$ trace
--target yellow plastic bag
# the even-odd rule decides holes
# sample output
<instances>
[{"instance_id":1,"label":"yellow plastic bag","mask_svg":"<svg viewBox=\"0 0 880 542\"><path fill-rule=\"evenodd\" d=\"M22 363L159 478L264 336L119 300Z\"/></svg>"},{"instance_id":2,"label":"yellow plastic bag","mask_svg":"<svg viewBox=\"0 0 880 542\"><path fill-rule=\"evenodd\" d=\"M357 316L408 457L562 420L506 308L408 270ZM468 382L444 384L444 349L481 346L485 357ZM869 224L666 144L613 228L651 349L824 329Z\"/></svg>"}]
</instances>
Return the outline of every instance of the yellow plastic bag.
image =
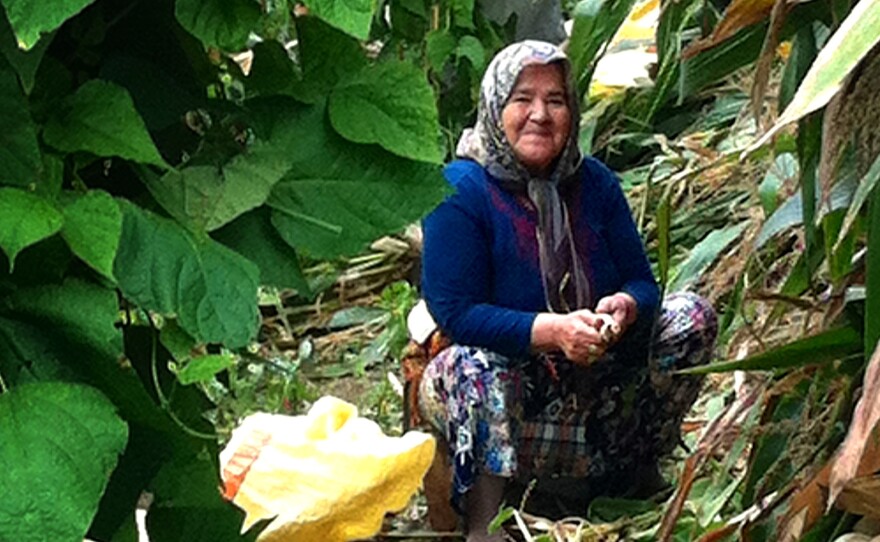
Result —
<instances>
[{"instance_id":1,"label":"yellow plastic bag","mask_svg":"<svg viewBox=\"0 0 880 542\"><path fill-rule=\"evenodd\" d=\"M260 520L275 518L258 538L259 542L342 542L369 537L377 533L387 512L402 510L419 487L434 455L435 441L430 435L413 431L401 437L387 437L373 421L359 417L355 406L334 397L323 397L303 416L256 414L249 417L235 430L229 443L220 455L224 496L246 512L242 533Z\"/></svg>"}]
</instances>

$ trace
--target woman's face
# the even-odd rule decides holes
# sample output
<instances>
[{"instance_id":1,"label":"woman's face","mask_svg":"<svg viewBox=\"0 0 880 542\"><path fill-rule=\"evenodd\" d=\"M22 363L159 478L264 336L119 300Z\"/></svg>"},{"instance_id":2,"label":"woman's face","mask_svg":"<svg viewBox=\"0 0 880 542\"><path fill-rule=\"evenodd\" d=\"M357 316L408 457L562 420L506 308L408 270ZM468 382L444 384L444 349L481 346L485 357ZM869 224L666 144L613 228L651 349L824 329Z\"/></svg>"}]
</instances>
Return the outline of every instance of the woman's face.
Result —
<instances>
[{"instance_id":1,"label":"woman's face","mask_svg":"<svg viewBox=\"0 0 880 542\"><path fill-rule=\"evenodd\" d=\"M546 174L555 160L565 147L569 134L571 121L562 69L556 64L526 66L521 73L502 112L502 122L505 135L513 150L516 157L526 169L535 174Z\"/></svg>"}]
</instances>

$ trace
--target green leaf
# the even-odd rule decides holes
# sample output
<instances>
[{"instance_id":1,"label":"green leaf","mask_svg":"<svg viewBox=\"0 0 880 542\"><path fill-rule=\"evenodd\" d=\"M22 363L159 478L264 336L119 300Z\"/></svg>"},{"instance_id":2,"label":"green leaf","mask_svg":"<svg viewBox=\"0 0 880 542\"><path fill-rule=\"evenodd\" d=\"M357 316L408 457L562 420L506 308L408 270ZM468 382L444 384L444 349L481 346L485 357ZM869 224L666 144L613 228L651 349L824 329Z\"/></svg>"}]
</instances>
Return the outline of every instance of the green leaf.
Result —
<instances>
[{"instance_id":1,"label":"green leaf","mask_svg":"<svg viewBox=\"0 0 880 542\"><path fill-rule=\"evenodd\" d=\"M752 502L777 488L782 481L789 479L793 465L793 458L788 453L792 448L792 441L798 422L804 421L803 410L809 402L809 383L801 380L793 389L789 390L776 401L770 403L764 419L768 421L767 430L756 438L751 455L749 468L742 491L744 502Z\"/></svg>"},{"instance_id":2,"label":"green leaf","mask_svg":"<svg viewBox=\"0 0 880 542\"><path fill-rule=\"evenodd\" d=\"M293 61L289 56L283 45L275 41L264 41L255 45L252 50L254 55L249 73L245 82L248 97L259 95L289 94L297 83L298 79Z\"/></svg>"},{"instance_id":3,"label":"green leaf","mask_svg":"<svg viewBox=\"0 0 880 542\"><path fill-rule=\"evenodd\" d=\"M850 73L880 40L880 3L873 0L860 0L853 8L822 49L801 83L791 102L773 126L751 148L761 147L776 133L785 126L826 105L840 89Z\"/></svg>"},{"instance_id":4,"label":"green leaf","mask_svg":"<svg viewBox=\"0 0 880 542\"><path fill-rule=\"evenodd\" d=\"M818 52L815 29L813 25L805 25L795 32L788 61L785 64L779 91L779 101L778 108L783 111L791 102L797 90L798 85L804 78L810 66L815 59Z\"/></svg>"},{"instance_id":5,"label":"green leaf","mask_svg":"<svg viewBox=\"0 0 880 542\"><path fill-rule=\"evenodd\" d=\"M446 30L442 29L438 29L430 32L426 37L426 57L431 68L436 72L440 72L449 58L455 52L457 44L455 37Z\"/></svg>"},{"instance_id":6,"label":"green leaf","mask_svg":"<svg viewBox=\"0 0 880 542\"><path fill-rule=\"evenodd\" d=\"M451 11L453 16L453 23L458 27L468 29L474 29L473 13L475 1L473 0L450 0Z\"/></svg>"},{"instance_id":7,"label":"green leaf","mask_svg":"<svg viewBox=\"0 0 880 542\"><path fill-rule=\"evenodd\" d=\"M122 227L122 215L117 203L107 192L92 190L81 196L73 198L63 209L64 223L61 234L73 252L91 267L113 281L113 265L120 239Z\"/></svg>"},{"instance_id":8,"label":"green leaf","mask_svg":"<svg viewBox=\"0 0 880 542\"><path fill-rule=\"evenodd\" d=\"M491 534L498 532L506 522L514 516L515 510L514 508L508 506L500 510L492 520L487 528L488 532Z\"/></svg>"},{"instance_id":9,"label":"green leaf","mask_svg":"<svg viewBox=\"0 0 880 542\"><path fill-rule=\"evenodd\" d=\"M671 212L668 193L664 195L657 209L656 219L658 246L658 265L661 287L665 291L669 279L670 259L670 244Z\"/></svg>"},{"instance_id":10,"label":"green leaf","mask_svg":"<svg viewBox=\"0 0 880 542\"><path fill-rule=\"evenodd\" d=\"M247 258L259 267L261 284L283 288L292 288L307 298L311 295L309 285L302 272L296 251L283 240L271 222L269 209L264 207L243 214L234 221L213 233L214 238Z\"/></svg>"},{"instance_id":11,"label":"green leaf","mask_svg":"<svg viewBox=\"0 0 880 542\"><path fill-rule=\"evenodd\" d=\"M132 101L128 91L112 83L99 80L92 80L82 85L55 113L47 122L43 134L46 143L60 150L68 152L85 151L101 157L117 156L122 158L167 168L167 164L160 155Z\"/></svg>"},{"instance_id":12,"label":"green leaf","mask_svg":"<svg viewBox=\"0 0 880 542\"><path fill-rule=\"evenodd\" d=\"M340 80L346 79L359 72L368 62L358 41L318 19L311 16L297 19L297 31L302 71L302 79L295 87L291 95L306 103L314 103L323 102Z\"/></svg>"},{"instance_id":13,"label":"green leaf","mask_svg":"<svg viewBox=\"0 0 880 542\"><path fill-rule=\"evenodd\" d=\"M0 133L0 184L27 186L37 181L42 168L41 155L36 133L36 127L31 118L27 100L23 95L16 76L0 58L0 116L3 120L4 128Z\"/></svg>"},{"instance_id":14,"label":"green leaf","mask_svg":"<svg viewBox=\"0 0 880 542\"><path fill-rule=\"evenodd\" d=\"M305 0L305 5L310 9L310 14L319 17L331 25L361 40L368 40L370 28L375 11L377 3L372 0Z\"/></svg>"},{"instance_id":15,"label":"green leaf","mask_svg":"<svg viewBox=\"0 0 880 542\"><path fill-rule=\"evenodd\" d=\"M860 213L869 196L873 191L880 177L880 156L878 156L872 164L865 176L859 182L852 201L847 210L844 222L834 247L835 252L846 237Z\"/></svg>"},{"instance_id":16,"label":"green leaf","mask_svg":"<svg viewBox=\"0 0 880 542\"><path fill-rule=\"evenodd\" d=\"M645 513L658 510L658 506L650 501L620 498L600 497L593 500L590 504L587 517L594 521L608 523L616 521L622 518L638 516Z\"/></svg>"},{"instance_id":17,"label":"green leaf","mask_svg":"<svg viewBox=\"0 0 880 542\"><path fill-rule=\"evenodd\" d=\"M177 372L177 377L181 384L187 385L208 380L219 372L228 368L235 364L235 357L230 354L219 354L217 355L206 355L194 358L185 363L182 369Z\"/></svg>"},{"instance_id":18,"label":"green leaf","mask_svg":"<svg viewBox=\"0 0 880 542\"><path fill-rule=\"evenodd\" d=\"M863 347L861 335L852 327L841 327L819 333L744 359L685 369L676 372L680 374L704 374L720 372L786 369L808 365L814 365L842 359L848 356L861 353Z\"/></svg>"},{"instance_id":19,"label":"green leaf","mask_svg":"<svg viewBox=\"0 0 880 542\"><path fill-rule=\"evenodd\" d=\"M811 255L820 251L816 221L816 202L819 196L818 191L818 169L822 143L822 131L821 118L818 114L800 120L797 136L797 144L799 163L799 167L801 174L799 181L800 185L804 233L804 249L807 263L813 260ZM812 276L817 269L808 269L808 276Z\"/></svg>"},{"instance_id":20,"label":"green leaf","mask_svg":"<svg viewBox=\"0 0 880 542\"><path fill-rule=\"evenodd\" d=\"M776 210L767 220L762 226L754 245L756 249L761 248L770 239L777 234L791 227L801 224L803 219L803 212L801 207L802 197L801 192L797 192L780 206Z\"/></svg>"},{"instance_id":21,"label":"green leaf","mask_svg":"<svg viewBox=\"0 0 880 542\"><path fill-rule=\"evenodd\" d=\"M195 166L169 171L160 177L148 174L141 175L145 184L156 199L171 216L195 229L209 231L219 228L242 214L263 204L274 186L282 178L289 166L283 150L279 146L257 140L243 153L235 157L220 169L212 166Z\"/></svg>"},{"instance_id":22,"label":"green leaf","mask_svg":"<svg viewBox=\"0 0 880 542\"><path fill-rule=\"evenodd\" d=\"M38 45L29 51L23 51L18 48L17 41L4 12L0 9L0 52L14 69L18 76L25 93L30 94L34 86L36 72L45 53L52 39L41 40Z\"/></svg>"},{"instance_id":23,"label":"green leaf","mask_svg":"<svg viewBox=\"0 0 880 542\"><path fill-rule=\"evenodd\" d=\"M683 33L689 21L693 20L700 7L700 3L693 0L687 0L668 5L661 13L657 29L658 71L653 92L653 97L650 104L642 115L645 120L651 121L656 113L666 102L673 93L680 78L681 64L681 42Z\"/></svg>"},{"instance_id":24,"label":"green leaf","mask_svg":"<svg viewBox=\"0 0 880 542\"><path fill-rule=\"evenodd\" d=\"M584 94L588 89L592 73L599 53L604 45L612 38L631 10L634 0L628 0L617 2L607 2L603 0L581 0L575 5L573 13L573 23L569 49L571 53L572 72L578 91L579 96Z\"/></svg>"},{"instance_id":25,"label":"green leaf","mask_svg":"<svg viewBox=\"0 0 880 542\"><path fill-rule=\"evenodd\" d=\"M82 540L96 512L100 498L127 440L127 426L116 414L114 406L98 391L87 386L63 383L38 383L14 388L0 396L0 431L0 465L4 466L4 480L0 487L0 539L21 542L44 540Z\"/></svg>"},{"instance_id":26,"label":"green leaf","mask_svg":"<svg viewBox=\"0 0 880 542\"><path fill-rule=\"evenodd\" d=\"M4 377L23 381L29 378L72 378L71 371L80 380L84 379L107 395L118 407L128 422L141 424L162 433L170 440L178 431L158 409L141 384L131 365L124 362L122 334L116 325L118 318L118 299L114 290L77 280L69 280L59 285L44 285L20 289L8 297L0 313L0 369L5 368ZM58 367L64 367L66 374L52 374Z\"/></svg>"},{"instance_id":27,"label":"green leaf","mask_svg":"<svg viewBox=\"0 0 880 542\"><path fill-rule=\"evenodd\" d=\"M151 539L164 542L252 542L259 533L260 527L254 527L244 534L239 533L245 514L231 504L224 501L216 489L220 483L216 451L208 449L197 455L191 456L177 454L171 463L166 463L153 482L150 489L155 497L147 516L147 529Z\"/></svg>"},{"instance_id":28,"label":"green leaf","mask_svg":"<svg viewBox=\"0 0 880 542\"><path fill-rule=\"evenodd\" d=\"M798 191L776 209L763 225L755 241L755 249L763 247L769 239L788 228L802 224L803 220L803 196L802 191ZM832 188L828 204L823 212L830 212L847 207L853 198L853 187L851 183L840 182ZM815 197L815 205L819 205L819 200Z\"/></svg>"},{"instance_id":29,"label":"green leaf","mask_svg":"<svg viewBox=\"0 0 880 542\"><path fill-rule=\"evenodd\" d=\"M329 329L335 330L368 323L373 322L381 318L388 319L389 311L380 308L359 306L355 306L342 309L335 312L326 326Z\"/></svg>"},{"instance_id":30,"label":"green leaf","mask_svg":"<svg viewBox=\"0 0 880 542\"><path fill-rule=\"evenodd\" d=\"M443 199L448 189L438 166L401 159L373 146L355 145L340 138L326 123L322 108L314 107L306 110L285 112L277 111L289 141L298 143L291 146L292 169L274 188L267 204L273 209L272 222L286 241L308 255L319 258L329 258L357 253L370 242L384 235L401 229L425 214Z\"/></svg>"},{"instance_id":31,"label":"green leaf","mask_svg":"<svg viewBox=\"0 0 880 542\"><path fill-rule=\"evenodd\" d=\"M733 37L715 47L711 48L681 62L680 78L677 82L679 86L678 90L679 102L685 98L694 94L708 85L721 80L743 67L755 61L760 53L766 32L766 25L754 25L739 32Z\"/></svg>"},{"instance_id":32,"label":"green leaf","mask_svg":"<svg viewBox=\"0 0 880 542\"><path fill-rule=\"evenodd\" d=\"M114 268L114 274L124 295L145 309L176 315L184 329L199 341L209 343L223 343L232 348L245 346L255 334L258 319L257 300L258 270L248 260L206 237L197 237L180 228L175 222L156 216L129 203L124 203L122 236Z\"/></svg>"},{"instance_id":33,"label":"green leaf","mask_svg":"<svg viewBox=\"0 0 880 542\"><path fill-rule=\"evenodd\" d=\"M339 84L330 96L329 107L330 118L334 128L347 139L360 143L376 143L399 156L432 163L440 163L444 157L439 138L440 130L434 95L422 72L411 64L400 62L386 62L378 65L367 67L351 78Z\"/></svg>"},{"instance_id":34,"label":"green leaf","mask_svg":"<svg viewBox=\"0 0 880 542\"><path fill-rule=\"evenodd\" d=\"M422 41L428 29L430 17L427 12L423 0L402 0L389 3L387 10L387 19L394 36L402 38L407 41L418 43Z\"/></svg>"},{"instance_id":35,"label":"green leaf","mask_svg":"<svg viewBox=\"0 0 880 542\"><path fill-rule=\"evenodd\" d=\"M877 349L880 338L880 252L876 248L880 239L880 196L880 192L875 192L871 198L868 230L866 246L875 246L875 250L868 250L866 266L866 283L864 350L867 354Z\"/></svg>"},{"instance_id":36,"label":"green leaf","mask_svg":"<svg viewBox=\"0 0 880 542\"><path fill-rule=\"evenodd\" d=\"M701 274L713 263L721 252L743 232L748 223L743 222L720 230L713 231L695 246L688 258L678 269L669 286L669 291L677 291L683 289L687 285L699 279Z\"/></svg>"},{"instance_id":37,"label":"green leaf","mask_svg":"<svg viewBox=\"0 0 880 542\"><path fill-rule=\"evenodd\" d=\"M93 0L55 0L50 3L36 0L0 0L6 9L6 13L10 23L16 34L19 48L27 50L32 48L40 38L40 34L49 32L59 27L66 21L95 1Z\"/></svg>"},{"instance_id":38,"label":"green leaf","mask_svg":"<svg viewBox=\"0 0 880 542\"><path fill-rule=\"evenodd\" d=\"M185 332L175 320L169 320L164 323L160 332L160 342L168 351L175 360L185 360L193 356L196 350L200 346L189 334Z\"/></svg>"},{"instance_id":39,"label":"green leaf","mask_svg":"<svg viewBox=\"0 0 880 542\"><path fill-rule=\"evenodd\" d=\"M476 37L468 35L461 38L456 49L457 57L465 58L470 62L475 71L482 71L486 61L486 52L481 42Z\"/></svg>"},{"instance_id":40,"label":"green leaf","mask_svg":"<svg viewBox=\"0 0 880 542\"><path fill-rule=\"evenodd\" d=\"M235 52L245 46L250 33L258 26L261 16L261 11L258 3L252 0L176 0L175 9L176 18L185 29L201 40L204 44Z\"/></svg>"},{"instance_id":41,"label":"green leaf","mask_svg":"<svg viewBox=\"0 0 880 542\"><path fill-rule=\"evenodd\" d=\"M759 194L764 212L766 216L771 216L777 208L780 195L780 191L787 181L798 178L799 167L796 157L791 153L783 153L777 156L772 167L768 170L759 186Z\"/></svg>"},{"instance_id":42,"label":"green leaf","mask_svg":"<svg viewBox=\"0 0 880 542\"><path fill-rule=\"evenodd\" d=\"M51 203L36 195L14 188L0 188L0 246L8 257L11 271L14 266L15 257L23 249L58 232L62 226L63 219L61 214Z\"/></svg>"}]
</instances>

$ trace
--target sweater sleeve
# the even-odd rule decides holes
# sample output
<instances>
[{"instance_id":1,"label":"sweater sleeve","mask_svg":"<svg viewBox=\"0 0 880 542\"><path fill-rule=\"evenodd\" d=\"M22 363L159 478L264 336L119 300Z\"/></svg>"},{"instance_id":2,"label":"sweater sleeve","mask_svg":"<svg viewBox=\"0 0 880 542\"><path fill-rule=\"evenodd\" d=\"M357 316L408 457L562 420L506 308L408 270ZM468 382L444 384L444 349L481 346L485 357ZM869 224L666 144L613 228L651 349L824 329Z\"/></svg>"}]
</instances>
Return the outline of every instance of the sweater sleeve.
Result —
<instances>
[{"instance_id":1,"label":"sweater sleeve","mask_svg":"<svg viewBox=\"0 0 880 542\"><path fill-rule=\"evenodd\" d=\"M620 276L622 284L619 290L629 294L636 300L638 311L638 324L646 324L654 318L659 301L659 291L650 266L643 244L632 216L631 210L615 175L607 167L592 159L590 164L595 168L599 168L607 181L605 215L606 226L610 236L609 243L611 256Z\"/></svg>"},{"instance_id":2,"label":"sweater sleeve","mask_svg":"<svg viewBox=\"0 0 880 542\"><path fill-rule=\"evenodd\" d=\"M485 189L474 176L473 168L480 167L475 164L454 163L446 168L445 174L456 190L425 219L423 224L424 234L422 288L431 313L441 328L458 344L486 348L507 356L518 356L526 354L530 347L532 325L537 313L509 309L492 303L491 297L492 279L492 243L490 223L491 209L486 200Z\"/></svg>"}]
</instances>

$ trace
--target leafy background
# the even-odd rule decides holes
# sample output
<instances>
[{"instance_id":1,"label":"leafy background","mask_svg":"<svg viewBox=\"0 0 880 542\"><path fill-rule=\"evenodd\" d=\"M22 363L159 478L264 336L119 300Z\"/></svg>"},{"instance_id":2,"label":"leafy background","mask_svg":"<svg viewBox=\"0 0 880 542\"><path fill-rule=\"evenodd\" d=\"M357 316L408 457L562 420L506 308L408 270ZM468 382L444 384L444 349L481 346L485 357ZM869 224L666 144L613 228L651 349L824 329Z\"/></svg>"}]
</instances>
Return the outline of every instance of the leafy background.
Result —
<instances>
[{"instance_id":1,"label":"leafy background","mask_svg":"<svg viewBox=\"0 0 880 542\"><path fill-rule=\"evenodd\" d=\"M314 392L301 377L364 376L368 368L396 371L395 358L405 340L404 318L418 291L406 281L418 250L393 235L423 216L448 193L440 169L463 126L472 121L480 76L491 54L515 38L516 18L492 20L474 0L305 1L271 0L64 0L50 3L0 0L0 213L0 457L9 483L0 484L0 540L136 540L134 513L142 494L153 496L146 523L153 542L254 539L256 532L240 535L241 515L217 494L217 446L240 417L254 410L297 412ZM677 475L677 492L662 506L602 501L585 514L609 536L651 539L825 540L848 531L858 517L876 511L880 454L869 437L876 424L880 292L877 255L869 250L880 233L877 197L880 109L874 90L880 82L880 10L872 0L821 2L664 2L656 34L657 60L650 85L606 94L592 77L635 0L584 0L563 5L574 20L569 46L584 112L582 147L618 169L665 289L695 288L713 299L721 315L720 359L708 372L750 371L749 386L735 388L724 377L710 377L700 438L689 437L693 452ZM373 415L391 427L400 403L383 373L369 395ZM339 363L321 363L330 351Z\"/></svg>"}]
</instances>

